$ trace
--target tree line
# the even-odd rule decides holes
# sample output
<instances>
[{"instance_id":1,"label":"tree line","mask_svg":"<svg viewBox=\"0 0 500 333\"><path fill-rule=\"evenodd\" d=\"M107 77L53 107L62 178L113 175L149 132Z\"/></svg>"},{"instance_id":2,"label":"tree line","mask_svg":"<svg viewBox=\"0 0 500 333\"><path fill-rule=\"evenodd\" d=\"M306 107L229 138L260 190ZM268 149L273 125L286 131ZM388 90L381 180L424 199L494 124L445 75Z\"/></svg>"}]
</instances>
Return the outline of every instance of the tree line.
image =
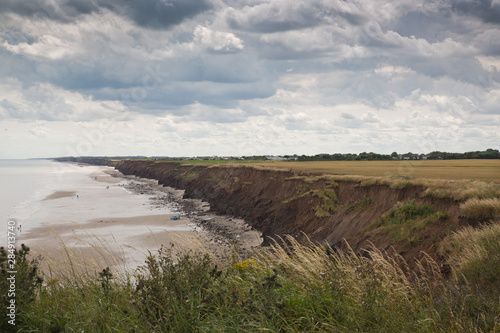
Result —
<instances>
[{"instance_id":1,"label":"tree line","mask_svg":"<svg viewBox=\"0 0 500 333\"><path fill-rule=\"evenodd\" d=\"M484 151L475 151L460 153L455 153L436 151L426 154L417 154L410 152L402 154L395 152L391 154L380 154L372 152L363 152L359 154L353 153L340 154L342 153L328 154L304 155L285 155L282 157L289 160L306 161L346 161L367 160L371 161L375 160L394 160L396 159L417 160L426 159L431 160L466 159L500 159L500 154L499 150L492 149L488 149Z\"/></svg>"}]
</instances>

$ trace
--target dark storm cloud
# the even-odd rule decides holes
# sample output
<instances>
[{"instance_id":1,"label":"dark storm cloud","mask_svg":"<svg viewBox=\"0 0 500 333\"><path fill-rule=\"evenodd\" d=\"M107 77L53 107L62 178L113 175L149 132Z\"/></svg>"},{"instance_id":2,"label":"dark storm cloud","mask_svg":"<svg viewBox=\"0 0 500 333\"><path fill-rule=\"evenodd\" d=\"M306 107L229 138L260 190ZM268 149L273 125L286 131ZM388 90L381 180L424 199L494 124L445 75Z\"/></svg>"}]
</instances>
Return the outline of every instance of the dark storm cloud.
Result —
<instances>
[{"instance_id":1,"label":"dark storm cloud","mask_svg":"<svg viewBox=\"0 0 500 333\"><path fill-rule=\"evenodd\" d=\"M308 13L304 12L300 16L295 18L285 17L275 17L264 15L266 14L253 16L243 19L238 19L234 17L229 17L228 22L231 28L241 30L264 33L281 32L285 31L301 29L315 26L319 24L318 18L315 18L315 13L311 12Z\"/></svg>"},{"instance_id":2,"label":"dark storm cloud","mask_svg":"<svg viewBox=\"0 0 500 333\"><path fill-rule=\"evenodd\" d=\"M408 37L413 36L417 38L424 38L430 42L434 42L442 40L447 37L448 37L451 23L449 18L441 16L430 16L420 12L409 12L399 19L393 30L397 32L402 36Z\"/></svg>"},{"instance_id":3,"label":"dark storm cloud","mask_svg":"<svg viewBox=\"0 0 500 333\"><path fill-rule=\"evenodd\" d=\"M457 12L464 15L471 15L479 17L482 20L487 23L500 24L500 4L495 3L491 0L457 0L453 2L452 8Z\"/></svg>"},{"instance_id":4,"label":"dark storm cloud","mask_svg":"<svg viewBox=\"0 0 500 333\"><path fill-rule=\"evenodd\" d=\"M165 113L165 109L172 109L196 103L223 108L236 108L241 100L250 100L270 97L275 93L275 89L270 81L264 81L233 84L229 85L218 83L203 81L205 82L176 82L166 84L158 89L144 90L142 86L138 86L125 89L114 89L110 91L93 92L92 95L99 99L119 99L126 105L134 109L140 109L142 113L161 114Z\"/></svg>"},{"instance_id":5,"label":"dark storm cloud","mask_svg":"<svg viewBox=\"0 0 500 333\"><path fill-rule=\"evenodd\" d=\"M186 18L192 17L211 8L211 6L205 0L145 0L141 1L131 0L124 0L122 1L118 1L114 4L115 8L120 8L122 5L125 14L133 19L138 25L155 29L168 28L169 26L178 24Z\"/></svg>"},{"instance_id":6,"label":"dark storm cloud","mask_svg":"<svg viewBox=\"0 0 500 333\"><path fill-rule=\"evenodd\" d=\"M65 0L57 2L47 0L31 1L5 0L0 8L0 14L7 13L14 13L25 17L40 18L45 18L56 21L65 22L69 22L81 15L88 14L99 11L99 1L72 0L66 1Z\"/></svg>"},{"instance_id":7,"label":"dark storm cloud","mask_svg":"<svg viewBox=\"0 0 500 333\"><path fill-rule=\"evenodd\" d=\"M51 20L63 22L70 22L82 15L85 15L100 11L105 8L131 19L137 24L141 26L156 29L163 29L181 23L184 19L196 16L198 14L211 8L211 5L205 0L145 0L141 1L131 0L62 0L58 2L48 1L50 0L34 1L5 0L0 9L0 14L8 12L15 13L22 16L40 18L42 17Z\"/></svg>"},{"instance_id":8,"label":"dark storm cloud","mask_svg":"<svg viewBox=\"0 0 500 333\"><path fill-rule=\"evenodd\" d=\"M252 6L248 6L242 9L238 12L230 12L227 16L227 21L230 27L234 29L248 31L263 33L272 33L304 29L332 23L345 23L353 25L361 25L367 22L365 16L357 12L352 12L337 8L329 7L315 1L307 2L278 2L265 3Z\"/></svg>"}]
</instances>

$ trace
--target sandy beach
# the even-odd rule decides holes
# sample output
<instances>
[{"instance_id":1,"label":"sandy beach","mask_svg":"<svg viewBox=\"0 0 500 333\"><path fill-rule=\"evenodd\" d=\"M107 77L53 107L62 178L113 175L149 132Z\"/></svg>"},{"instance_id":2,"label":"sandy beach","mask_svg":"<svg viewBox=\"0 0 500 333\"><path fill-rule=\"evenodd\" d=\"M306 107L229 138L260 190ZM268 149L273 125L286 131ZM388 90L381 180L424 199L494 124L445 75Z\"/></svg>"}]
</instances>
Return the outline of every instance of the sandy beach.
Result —
<instances>
[{"instance_id":1,"label":"sandy beach","mask_svg":"<svg viewBox=\"0 0 500 333\"><path fill-rule=\"evenodd\" d=\"M108 266L117 271L131 270L143 264L148 253L155 253L162 245L169 247L173 244L177 251L192 250L207 251L222 260L226 253L237 248L241 256L246 256L261 243L260 234L246 225L244 221L226 216L219 216L210 212L208 204L200 200L182 199L183 191L157 185L157 181L125 176L110 167L92 166L80 166L73 170L78 174L76 178L70 173L63 175L68 179L63 179L50 194L41 200L41 207L34 218L23 225L18 237L19 241L30 246L33 255L43 256L42 269L54 277L68 269L91 272ZM180 216L180 220L171 220L171 216Z\"/></svg>"}]
</instances>

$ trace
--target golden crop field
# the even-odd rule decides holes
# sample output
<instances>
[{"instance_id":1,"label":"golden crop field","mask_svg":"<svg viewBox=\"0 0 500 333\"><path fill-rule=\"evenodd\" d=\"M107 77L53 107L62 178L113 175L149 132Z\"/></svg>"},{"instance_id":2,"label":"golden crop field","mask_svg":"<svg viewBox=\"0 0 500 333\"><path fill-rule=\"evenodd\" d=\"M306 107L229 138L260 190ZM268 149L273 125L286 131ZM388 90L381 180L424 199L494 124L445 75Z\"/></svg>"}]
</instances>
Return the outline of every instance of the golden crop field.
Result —
<instances>
[{"instance_id":1,"label":"golden crop field","mask_svg":"<svg viewBox=\"0 0 500 333\"><path fill-rule=\"evenodd\" d=\"M405 176L413 178L465 179L482 180L491 180L500 181L500 160L407 160L405 161L321 161L299 162L274 161L258 163L252 164L265 167L290 169L297 171L313 172L337 175L387 176Z\"/></svg>"}]
</instances>

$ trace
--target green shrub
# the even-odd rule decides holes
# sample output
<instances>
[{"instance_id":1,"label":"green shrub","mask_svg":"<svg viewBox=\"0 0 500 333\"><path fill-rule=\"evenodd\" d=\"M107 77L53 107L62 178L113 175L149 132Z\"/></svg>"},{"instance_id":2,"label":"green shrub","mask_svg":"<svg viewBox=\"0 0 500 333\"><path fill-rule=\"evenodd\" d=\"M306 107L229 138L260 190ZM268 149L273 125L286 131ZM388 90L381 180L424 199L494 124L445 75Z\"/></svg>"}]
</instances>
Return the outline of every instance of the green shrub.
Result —
<instances>
[{"instance_id":1,"label":"green shrub","mask_svg":"<svg viewBox=\"0 0 500 333\"><path fill-rule=\"evenodd\" d=\"M17 331L17 327L23 323L23 314L30 303L34 301L37 293L43 281L42 277L38 273L39 258L29 260L28 255L30 251L29 247L22 244L20 250L13 247L6 249L2 246L0 249L0 302L3 311L0 321L0 330L3 332ZM15 317L10 317L6 315L12 312L7 307L15 308Z\"/></svg>"},{"instance_id":2,"label":"green shrub","mask_svg":"<svg viewBox=\"0 0 500 333\"><path fill-rule=\"evenodd\" d=\"M409 222L413 222L418 218L424 218L434 213L435 210L430 206L425 204L417 204L415 200L414 199L404 202L398 202L396 205L380 218L369 226L369 230L384 226L403 225Z\"/></svg>"},{"instance_id":3,"label":"green shrub","mask_svg":"<svg viewBox=\"0 0 500 333\"><path fill-rule=\"evenodd\" d=\"M158 256L149 255L146 261L146 265L142 267L138 276L136 300L141 310L146 316L149 321L160 325L164 330L191 331L203 320L210 308L213 295L209 292L221 274L208 254L203 255L199 253L188 253L175 260L171 250L163 247L159 249Z\"/></svg>"},{"instance_id":4,"label":"green shrub","mask_svg":"<svg viewBox=\"0 0 500 333\"><path fill-rule=\"evenodd\" d=\"M334 213L338 210L339 206L339 202L336 194L334 189L327 188L325 189L318 189L313 191L313 195L320 198L321 202L316 208L315 216L319 218L327 217Z\"/></svg>"},{"instance_id":5,"label":"green shrub","mask_svg":"<svg viewBox=\"0 0 500 333\"><path fill-rule=\"evenodd\" d=\"M420 240L415 232L422 229L429 224L447 218L449 214L436 209L426 204L418 204L414 199L403 202L399 202L385 214L367 227L363 231L378 229L388 234L392 237L391 243L397 242L405 239L411 246L414 243L418 243Z\"/></svg>"},{"instance_id":6,"label":"green shrub","mask_svg":"<svg viewBox=\"0 0 500 333\"><path fill-rule=\"evenodd\" d=\"M345 212L346 215L359 209L361 209L372 204L373 203L372 199L363 199L351 204L350 202L349 202Z\"/></svg>"}]
</instances>

